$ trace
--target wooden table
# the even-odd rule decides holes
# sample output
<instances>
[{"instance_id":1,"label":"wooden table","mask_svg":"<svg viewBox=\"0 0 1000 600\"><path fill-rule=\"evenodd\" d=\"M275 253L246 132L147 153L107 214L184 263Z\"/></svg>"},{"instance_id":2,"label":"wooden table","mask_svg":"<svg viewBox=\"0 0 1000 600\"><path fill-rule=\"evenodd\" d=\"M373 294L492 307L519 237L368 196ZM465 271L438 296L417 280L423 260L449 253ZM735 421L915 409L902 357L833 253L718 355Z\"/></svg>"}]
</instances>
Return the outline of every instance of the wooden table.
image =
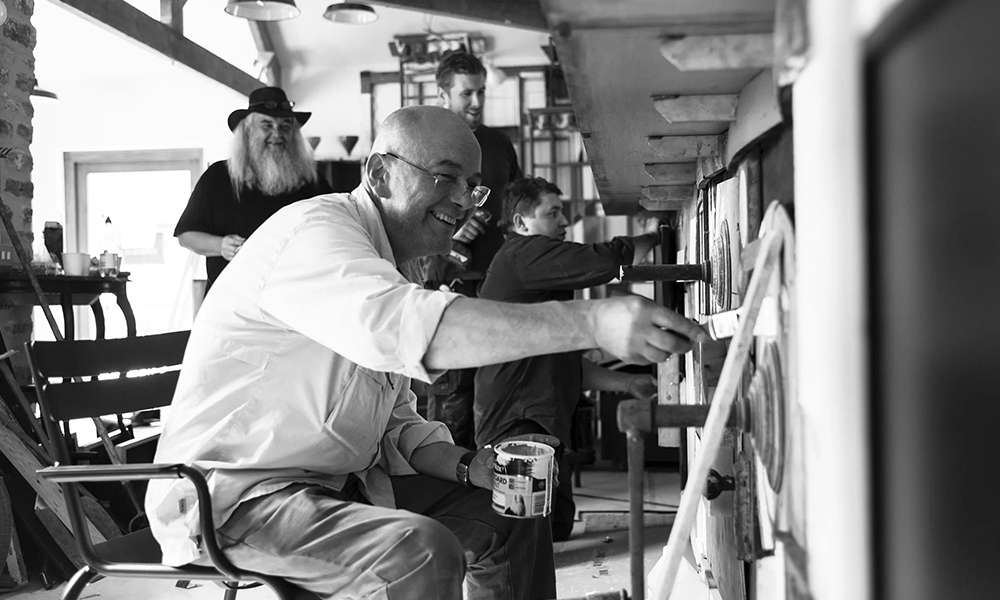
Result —
<instances>
[{"instance_id":1,"label":"wooden table","mask_svg":"<svg viewBox=\"0 0 1000 600\"><path fill-rule=\"evenodd\" d=\"M37 278L48 303L52 305L61 305L64 318L65 339L74 340L75 331L74 306L90 306L95 318L96 330L96 337L102 340L105 336L105 323L103 310L98 299L104 293L114 294L125 318L127 332L127 336L137 336L134 314L126 293L127 276L121 277L46 275L37 274ZM0 293L6 300L15 305L39 305L27 274L22 271L0 272Z\"/></svg>"}]
</instances>

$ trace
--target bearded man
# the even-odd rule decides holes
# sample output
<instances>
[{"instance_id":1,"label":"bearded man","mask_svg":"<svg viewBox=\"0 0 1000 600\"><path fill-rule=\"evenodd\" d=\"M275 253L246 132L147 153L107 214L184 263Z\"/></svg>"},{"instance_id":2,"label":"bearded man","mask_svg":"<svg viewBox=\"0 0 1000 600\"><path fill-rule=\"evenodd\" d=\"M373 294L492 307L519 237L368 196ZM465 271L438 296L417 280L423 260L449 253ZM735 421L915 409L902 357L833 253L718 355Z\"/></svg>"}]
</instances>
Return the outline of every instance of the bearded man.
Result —
<instances>
[{"instance_id":1,"label":"bearded man","mask_svg":"<svg viewBox=\"0 0 1000 600\"><path fill-rule=\"evenodd\" d=\"M240 249L245 241L260 225L281 208L298 201L334 191L329 184L317 175L312 151L301 132L301 127L312 114L308 112L293 112L294 103L288 101L284 91L276 87L265 87L250 93L248 108L236 110L229 115L228 124L234 135L230 158L211 165L200 178L173 232L181 246L206 257L206 268L209 288Z\"/></svg>"}]
</instances>

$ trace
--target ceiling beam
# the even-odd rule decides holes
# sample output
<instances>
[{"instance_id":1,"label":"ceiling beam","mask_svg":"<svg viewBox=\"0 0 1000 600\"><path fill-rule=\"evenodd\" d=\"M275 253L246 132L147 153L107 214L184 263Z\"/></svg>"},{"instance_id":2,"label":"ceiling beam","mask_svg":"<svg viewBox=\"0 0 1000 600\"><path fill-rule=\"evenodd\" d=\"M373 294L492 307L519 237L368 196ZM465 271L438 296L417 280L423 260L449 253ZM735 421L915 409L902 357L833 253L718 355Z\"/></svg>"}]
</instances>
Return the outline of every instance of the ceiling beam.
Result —
<instances>
[{"instance_id":1,"label":"ceiling beam","mask_svg":"<svg viewBox=\"0 0 1000 600\"><path fill-rule=\"evenodd\" d=\"M645 170L647 174L655 179L657 183L667 185L693 184L696 182L697 166L695 162L688 162L684 163L653 163L645 164Z\"/></svg>"},{"instance_id":2,"label":"ceiling beam","mask_svg":"<svg viewBox=\"0 0 1000 600\"><path fill-rule=\"evenodd\" d=\"M761 69L773 67L774 59L774 36L770 33L706 36L689 36L667 40L661 45L660 53L680 71L701 71L731 69Z\"/></svg>"},{"instance_id":3,"label":"ceiling beam","mask_svg":"<svg viewBox=\"0 0 1000 600\"><path fill-rule=\"evenodd\" d=\"M658 211L669 210L680 210L696 199L695 187L691 185L662 185L660 186L643 186L641 190L644 197L640 199L640 204L648 210Z\"/></svg>"},{"instance_id":4,"label":"ceiling beam","mask_svg":"<svg viewBox=\"0 0 1000 600\"><path fill-rule=\"evenodd\" d=\"M739 94L737 118L728 131L726 150L726 162L732 166L745 149L755 143L768 132L783 122L773 70L769 69L761 73L747 84Z\"/></svg>"},{"instance_id":5,"label":"ceiling beam","mask_svg":"<svg viewBox=\"0 0 1000 600\"><path fill-rule=\"evenodd\" d=\"M719 145L725 141L723 137L715 135L708 136L651 136L647 138L648 145L662 158L667 161L680 161L710 156L718 156L724 153Z\"/></svg>"},{"instance_id":6,"label":"ceiling beam","mask_svg":"<svg viewBox=\"0 0 1000 600\"><path fill-rule=\"evenodd\" d=\"M254 42L258 52L258 57L254 64L261 69L260 76L265 78L270 85L280 87L282 86L282 73L280 61L275 50L275 46L268 26L263 22L248 20L249 25Z\"/></svg>"},{"instance_id":7,"label":"ceiling beam","mask_svg":"<svg viewBox=\"0 0 1000 600\"><path fill-rule=\"evenodd\" d=\"M245 95L261 86L259 81L245 72L179 34L170 27L148 16L123 0L52 0L75 14L144 45L161 54Z\"/></svg>"},{"instance_id":8,"label":"ceiling beam","mask_svg":"<svg viewBox=\"0 0 1000 600\"><path fill-rule=\"evenodd\" d=\"M654 97L654 105L656 109L668 123L690 122L729 122L734 121L736 117L737 95L699 95Z\"/></svg>"},{"instance_id":9,"label":"ceiling beam","mask_svg":"<svg viewBox=\"0 0 1000 600\"><path fill-rule=\"evenodd\" d=\"M368 3L388 7L434 14L448 17L465 19L531 30L547 32L548 28L539 0L506 0L502 2L477 0L372 0Z\"/></svg>"}]
</instances>

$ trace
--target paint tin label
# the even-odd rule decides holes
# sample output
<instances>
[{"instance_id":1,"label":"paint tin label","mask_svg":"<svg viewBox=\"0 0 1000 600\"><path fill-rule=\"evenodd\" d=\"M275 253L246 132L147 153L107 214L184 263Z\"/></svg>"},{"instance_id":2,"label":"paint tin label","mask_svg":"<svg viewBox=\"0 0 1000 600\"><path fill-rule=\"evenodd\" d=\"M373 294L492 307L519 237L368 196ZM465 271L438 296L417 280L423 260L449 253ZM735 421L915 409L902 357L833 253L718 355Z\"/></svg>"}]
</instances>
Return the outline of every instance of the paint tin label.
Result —
<instances>
[{"instance_id":1,"label":"paint tin label","mask_svg":"<svg viewBox=\"0 0 1000 600\"><path fill-rule=\"evenodd\" d=\"M492 499L492 506L497 513L514 518L531 518L548 516L551 512L554 471L554 449L546 444L527 441L507 441L495 446L496 457Z\"/></svg>"}]
</instances>

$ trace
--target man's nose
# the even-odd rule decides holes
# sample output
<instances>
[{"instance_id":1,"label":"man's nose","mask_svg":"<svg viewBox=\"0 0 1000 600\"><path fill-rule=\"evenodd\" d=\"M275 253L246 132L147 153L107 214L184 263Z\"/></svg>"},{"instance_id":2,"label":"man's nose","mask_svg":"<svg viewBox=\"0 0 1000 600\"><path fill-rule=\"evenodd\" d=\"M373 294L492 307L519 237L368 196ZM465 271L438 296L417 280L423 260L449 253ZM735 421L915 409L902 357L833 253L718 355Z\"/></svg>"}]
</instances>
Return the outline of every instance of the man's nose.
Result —
<instances>
[{"instance_id":1,"label":"man's nose","mask_svg":"<svg viewBox=\"0 0 1000 600\"><path fill-rule=\"evenodd\" d=\"M471 103L472 107L481 107L481 106L483 102L483 98L478 95L473 95L471 98Z\"/></svg>"}]
</instances>

